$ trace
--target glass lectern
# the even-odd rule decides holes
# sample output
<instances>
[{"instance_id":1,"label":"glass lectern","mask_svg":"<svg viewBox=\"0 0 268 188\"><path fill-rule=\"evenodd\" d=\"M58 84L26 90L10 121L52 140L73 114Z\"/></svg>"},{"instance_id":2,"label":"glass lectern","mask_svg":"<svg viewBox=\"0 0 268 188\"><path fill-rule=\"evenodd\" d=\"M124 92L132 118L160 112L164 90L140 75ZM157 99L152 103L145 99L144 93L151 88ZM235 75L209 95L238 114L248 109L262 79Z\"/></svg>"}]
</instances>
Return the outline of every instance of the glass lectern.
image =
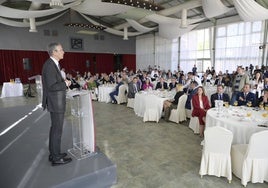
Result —
<instances>
[{"instance_id":1,"label":"glass lectern","mask_svg":"<svg viewBox=\"0 0 268 188\"><path fill-rule=\"evenodd\" d=\"M91 96L89 92L84 90L82 91L68 91L67 96L69 100L71 105L72 123L73 148L69 149L68 152L72 155L78 160L89 157L96 154L95 149L95 131L93 115L92 104Z\"/></svg>"}]
</instances>

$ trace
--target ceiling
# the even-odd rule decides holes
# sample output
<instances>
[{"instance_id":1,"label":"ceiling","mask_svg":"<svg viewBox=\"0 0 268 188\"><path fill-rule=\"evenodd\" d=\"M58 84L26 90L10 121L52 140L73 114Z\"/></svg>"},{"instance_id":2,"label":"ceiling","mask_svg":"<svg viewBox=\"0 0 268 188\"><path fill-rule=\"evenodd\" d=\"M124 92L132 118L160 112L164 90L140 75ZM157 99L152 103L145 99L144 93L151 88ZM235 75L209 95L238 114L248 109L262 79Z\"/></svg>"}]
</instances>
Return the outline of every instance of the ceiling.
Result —
<instances>
[{"instance_id":1,"label":"ceiling","mask_svg":"<svg viewBox=\"0 0 268 188\"><path fill-rule=\"evenodd\" d=\"M35 26L44 25L62 16L67 13L71 15L75 14L79 14L91 24L102 25L106 27L105 31L116 35L128 37L141 35L145 33L153 32L157 31L166 38L175 38L186 32L188 32L198 25L207 22L214 22L219 19L227 17L238 16L238 13L234 6L233 0L154 0L154 2L165 8L157 12L136 8L129 6L110 3L101 2L101 0L30 0L26 1L18 0L0 0L0 24L3 24L15 27L28 27L32 28L32 31L35 31ZM50 1L60 1L64 4L61 8L50 8ZM215 3L223 8L223 12L214 9ZM204 2L213 2L206 7L205 8Z\"/></svg>"}]
</instances>

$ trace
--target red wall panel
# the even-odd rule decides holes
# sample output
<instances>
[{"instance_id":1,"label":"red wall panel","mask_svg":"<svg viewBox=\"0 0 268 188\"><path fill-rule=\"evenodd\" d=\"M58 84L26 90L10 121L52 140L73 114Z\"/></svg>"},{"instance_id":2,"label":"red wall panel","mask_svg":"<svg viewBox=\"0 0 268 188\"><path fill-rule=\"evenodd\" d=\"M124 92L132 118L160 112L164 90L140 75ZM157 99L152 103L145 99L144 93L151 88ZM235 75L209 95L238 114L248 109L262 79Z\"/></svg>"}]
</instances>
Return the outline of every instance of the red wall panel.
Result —
<instances>
[{"instance_id":1,"label":"red wall panel","mask_svg":"<svg viewBox=\"0 0 268 188\"><path fill-rule=\"evenodd\" d=\"M39 51L30 51L8 50L0 50L0 84L7 82L11 79L17 78L17 77L21 79L23 83L28 83L28 77L36 75L41 74L42 67L47 58L49 58L47 52ZM78 71L82 75L86 72L90 71L92 73L100 73L104 72L109 73L114 70L114 54L88 53L83 53L65 52L64 59L60 61L61 67L65 68L66 72L74 75ZM134 71L136 68L136 56L127 54L123 56L123 65L128 67L129 70L133 69ZM24 70L23 65L23 58L29 58L31 62L32 66L32 70ZM86 66L87 59L89 62L89 67Z\"/></svg>"}]
</instances>

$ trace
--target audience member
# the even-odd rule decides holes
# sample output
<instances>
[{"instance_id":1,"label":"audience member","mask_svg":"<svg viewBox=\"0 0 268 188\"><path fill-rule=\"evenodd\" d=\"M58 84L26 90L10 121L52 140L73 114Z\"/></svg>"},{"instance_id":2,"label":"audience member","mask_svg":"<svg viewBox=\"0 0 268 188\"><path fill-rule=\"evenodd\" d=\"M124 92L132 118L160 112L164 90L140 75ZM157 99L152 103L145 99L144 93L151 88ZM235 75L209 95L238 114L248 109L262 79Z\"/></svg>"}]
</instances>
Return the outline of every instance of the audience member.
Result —
<instances>
[{"instance_id":1,"label":"audience member","mask_svg":"<svg viewBox=\"0 0 268 188\"><path fill-rule=\"evenodd\" d=\"M191 102L192 96L196 94L198 86L198 83L196 81L192 81L194 82L191 82L190 86L187 92L187 98L185 106L186 110L191 110Z\"/></svg>"},{"instance_id":2,"label":"audience member","mask_svg":"<svg viewBox=\"0 0 268 188\"><path fill-rule=\"evenodd\" d=\"M142 86L142 90L153 90L153 84L151 83L149 78L147 78L143 84Z\"/></svg>"},{"instance_id":3,"label":"audience member","mask_svg":"<svg viewBox=\"0 0 268 188\"><path fill-rule=\"evenodd\" d=\"M244 74L243 70L241 66L237 67L237 73L234 78L232 88L232 93L233 91L232 95L231 104L232 106L237 99L237 96L240 91L241 93L241 91L244 86L244 85L249 83L249 76L245 74Z\"/></svg>"},{"instance_id":4,"label":"audience member","mask_svg":"<svg viewBox=\"0 0 268 188\"><path fill-rule=\"evenodd\" d=\"M176 87L177 93L176 91L176 95L175 95L173 100L168 100L164 101L163 107L164 111L164 118L167 122L169 120L170 114L172 109L176 109L178 104L179 98L184 94L183 87L181 84L178 84Z\"/></svg>"},{"instance_id":5,"label":"audience member","mask_svg":"<svg viewBox=\"0 0 268 188\"><path fill-rule=\"evenodd\" d=\"M171 81L169 84L169 90L171 90L175 88L176 88L177 82L176 83L176 79L177 78L173 77L172 76Z\"/></svg>"},{"instance_id":6,"label":"audience member","mask_svg":"<svg viewBox=\"0 0 268 188\"><path fill-rule=\"evenodd\" d=\"M128 92L127 97L130 98L135 98L135 94L138 92L139 92L140 89L138 88L140 88L138 84L137 85L138 79L137 77L133 77L133 79L128 85Z\"/></svg>"},{"instance_id":7,"label":"audience member","mask_svg":"<svg viewBox=\"0 0 268 188\"><path fill-rule=\"evenodd\" d=\"M262 108L266 106L267 108L268 106L268 89L265 89L264 92L263 97L262 95L259 99L258 97L258 101L256 102L258 102L258 106L262 106Z\"/></svg>"},{"instance_id":8,"label":"audience member","mask_svg":"<svg viewBox=\"0 0 268 188\"><path fill-rule=\"evenodd\" d=\"M115 98L115 96L118 96L119 92L119 88L122 84L123 85L122 79L119 75L119 77L117 77L117 84L114 91L109 94L112 100L112 103L114 104L118 103L117 102Z\"/></svg>"},{"instance_id":9,"label":"audience member","mask_svg":"<svg viewBox=\"0 0 268 188\"><path fill-rule=\"evenodd\" d=\"M253 108L256 104L256 97L254 93L250 92L250 84L245 84L243 88L243 91L238 93L237 96L236 100L238 101L238 106L248 105L249 106L253 106ZM251 104L251 105L248 104L252 103Z\"/></svg>"},{"instance_id":10,"label":"audience member","mask_svg":"<svg viewBox=\"0 0 268 188\"><path fill-rule=\"evenodd\" d=\"M202 137L204 136L205 120L207 110L210 108L208 97L205 95L204 88L201 86L199 86L196 94L194 96L193 94L192 101L193 108L192 115L194 117L198 117L199 121L200 137Z\"/></svg>"},{"instance_id":11,"label":"audience member","mask_svg":"<svg viewBox=\"0 0 268 188\"><path fill-rule=\"evenodd\" d=\"M156 86L155 90L159 89L164 90L164 89L168 89L168 85L167 84L164 80L165 79L161 77L159 81L156 85Z\"/></svg>"},{"instance_id":12,"label":"audience member","mask_svg":"<svg viewBox=\"0 0 268 188\"><path fill-rule=\"evenodd\" d=\"M228 102L228 103L230 102L230 98L228 94L226 93L224 93L224 86L222 85L217 85L217 92L211 95L211 107L215 107L215 100L223 100L223 102Z\"/></svg>"}]
</instances>

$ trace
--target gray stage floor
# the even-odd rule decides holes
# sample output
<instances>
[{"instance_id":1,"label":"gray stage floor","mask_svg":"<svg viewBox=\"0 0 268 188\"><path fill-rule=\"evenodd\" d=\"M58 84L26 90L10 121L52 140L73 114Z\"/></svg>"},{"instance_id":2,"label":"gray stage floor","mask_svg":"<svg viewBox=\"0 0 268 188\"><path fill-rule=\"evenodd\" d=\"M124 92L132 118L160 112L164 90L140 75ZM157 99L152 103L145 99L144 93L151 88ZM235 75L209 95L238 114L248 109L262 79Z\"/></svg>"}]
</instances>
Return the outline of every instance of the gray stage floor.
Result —
<instances>
[{"instance_id":1,"label":"gray stage floor","mask_svg":"<svg viewBox=\"0 0 268 188\"><path fill-rule=\"evenodd\" d=\"M0 180L0 188L22 188L73 187L77 188L78 187L110 187L111 185L116 183L116 165L111 162L103 153L99 151L94 156L81 160L73 159L72 163L60 166L52 167L48 159L48 136L50 124L50 118L48 113L32 105L26 105L28 106L23 106L4 108L0 108L0 112L1 124L0 129L2 134L0 137L0 169L1 173ZM71 124L65 121L63 137L62 138L62 147L63 151L72 148L72 141ZM15 126L6 132L3 131L12 124ZM17 123L13 124L16 121L20 119Z\"/></svg>"},{"instance_id":2,"label":"gray stage floor","mask_svg":"<svg viewBox=\"0 0 268 188\"><path fill-rule=\"evenodd\" d=\"M243 187L239 179L234 176L231 184L223 177L219 178L214 176L205 176L201 179L198 172L199 172L202 149L200 143L202 139L190 130L187 122L179 124L164 121L162 118L159 123L151 122L144 123L141 118L135 115L133 109L127 108L125 104L119 105L108 103L102 103L93 101L93 104L96 129L96 142L101 151L116 165L117 181L111 188L216 188L239 188ZM55 171L56 177L61 168L65 173L65 168L71 169L75 174L80 170L80 166L75 162L69 164L58 168L51 167L47 160L47 141L49 125L41 124L30 122L32 128L28 129L29 125L18 126L10 132L10 136L15 136L16 129L20 130L16 134L26 131L25 135L32 135L32 138L26 139L20 138L10 146L9 150L16 146L17 148L9 155L5 155L5 159L0 153L0 188L11 188L2 186L4 182L15 183L11 185L24 185L24 187L34 187L38 181L43 182L45 186L46 181L51 182L50 178L45 178L41 181L39 173L45 173L47 176ZM16 98L6 98L0 99L1 114L10 108L11 107L30 106L30 104L36 104L36 98L14 97ZM70 108L68 104L66 114L66 124L63 137L64 143L63 148L68 149L71 143L68 137L70 134L67 130L70 126ZM14 161L20 161L24 162L27 157L30 162L24 170L10 164L2 164L7 162L6 158L10 158ZM248 183L247 188L268 188L268 183L258 183L256 184ZM43 166L38 167L38 173L34 174L29 169L32 165L33 169L39 160L42 161ZM1 152L4 145L11 141L0 137ZM23 147L17 146L17 142L23 142ZM36 144L37 140L43 140L43 144ZM35 150L35 154L31 156L31 150ZM42 157L36 158L39 152ZM35 135L37 131L40 135ZM79 185L75 188L83 187ZM8 172L8 178L5 172ZM0 127L3 126L1 122Z\"/></svg>"}]
</instances>

